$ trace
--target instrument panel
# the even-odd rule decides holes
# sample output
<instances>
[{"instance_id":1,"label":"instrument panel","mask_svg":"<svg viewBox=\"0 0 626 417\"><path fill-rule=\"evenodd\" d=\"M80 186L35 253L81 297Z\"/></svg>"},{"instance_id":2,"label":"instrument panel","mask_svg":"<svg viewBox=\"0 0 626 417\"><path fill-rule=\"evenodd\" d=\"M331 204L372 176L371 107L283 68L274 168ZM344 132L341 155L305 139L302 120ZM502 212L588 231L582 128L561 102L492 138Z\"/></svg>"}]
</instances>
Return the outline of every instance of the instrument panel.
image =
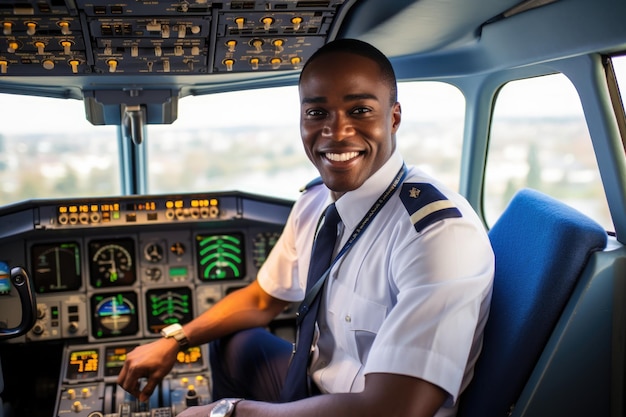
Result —
<instances>
[{"instance_id":1,"label":"instrument panel","mask_svg":"<svg viewBox=\"0 0 626 417\"><path fill-rule=\"evenodd\" d=\"M64 349L61 379L58 392L58 398L54 416L71 415L92 417L115 416L150 416L155 415L174 416L190 406L208 404L212 401L210 371L208 364L208 355L206 346L189 348L185 351L179 352L172 370L157 387L148 402L140 402L128 394L116 384L116 379L128 353L140 343L106 343L108 344L69 345Z\"/></svg>"},{"instance_id":2,"label":"instrument panel","mask_svg":"<svg viewBox=\"0 0 626 417\"><path fill-rule=\"evenodd\" d=\"M24 202L0 212L0 221L9 225L0 237L0 270L20 265L31 271L37 299L37 323L19 342L32 342L81 339L87 342L106 342L157 337L162 328L173 323L185 323L208 308L226 294L251 282L279 237L291 207L291 202L242 193L223 193L214 195L149 196L77 200L37 201ZM9 325L20 318L12 316L12 304L18 301L8 288L0 294L0 324Z\"/></svg>"},{"instance_id":3,"label":"instrument panel","mask_svg":"<svg viewBox=\"0 0 626 417\"><path fill-rule=\"evenodd\" d=\"M0 326L13 327L20 322L19 298L8 281L9 272L13 266L21 266L30 272L37 301L37 317L35 325L26 335L10 340L7 345L43 358L60 347L62 357L56 392L55 416L72 415L79 417L175 415L192 405L209 403L211 374L207 346L193 347L180 353L173 370L165 378L147 403L140 403L116 385L116 379L128 352L137 346L158 338L162 328L174 323L186 324L229 293L251 282L279 238L293 202L238 192L221 193L26 201L0 210L0 308ZM287 310L269 327L278 335L293 340L293 311Z\"/></svg>"}]
</instances>

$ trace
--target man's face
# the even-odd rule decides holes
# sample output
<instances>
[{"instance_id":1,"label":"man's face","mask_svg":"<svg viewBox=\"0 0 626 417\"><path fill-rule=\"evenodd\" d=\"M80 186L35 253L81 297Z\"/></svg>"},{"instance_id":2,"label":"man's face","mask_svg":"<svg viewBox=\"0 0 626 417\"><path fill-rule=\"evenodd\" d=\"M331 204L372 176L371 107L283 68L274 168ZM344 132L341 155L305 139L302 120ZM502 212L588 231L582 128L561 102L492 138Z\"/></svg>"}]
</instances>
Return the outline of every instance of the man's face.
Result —
<instances>
[{"instance_id":1,"label":"man's face","mask_svg":"<svg viewBox=\"0 0 626 417\"><path fill-rule=\"evenodd\" d=\"M309 158L318 170L324 182L333 192L336 199L345 193L358 188L388 160L395 148L395 134L400 124L401 114L399 103L390 104L390 89L383 80L378 65L372 60L355 54L345 53L332 53L318 58L307 67L302 75L299 87L301 106L300 129L305 150Z\"/></svg>"}]
</instances>

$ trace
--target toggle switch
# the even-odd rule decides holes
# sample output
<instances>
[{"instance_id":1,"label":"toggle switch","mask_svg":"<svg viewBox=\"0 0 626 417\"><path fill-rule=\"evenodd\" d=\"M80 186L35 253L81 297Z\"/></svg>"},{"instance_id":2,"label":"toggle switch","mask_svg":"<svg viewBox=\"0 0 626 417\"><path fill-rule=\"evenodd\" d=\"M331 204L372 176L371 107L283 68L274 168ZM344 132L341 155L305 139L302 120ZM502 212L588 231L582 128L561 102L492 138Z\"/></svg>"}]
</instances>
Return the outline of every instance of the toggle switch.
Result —
<instances>
[{"instance_id":1,"label":"toggle switch","mask_svg":"<svg viewBox=\"0 0 626 417\"><path fill-rule=\"evenodd\" d=\"M261 19L261 23L262 22L264 26L264 30L268 31L269 29L270 31L271 26L274 21L275 20L271 17L265 17Z\"/></svg>"},{"instance_id":2,"label":"toggle switch","mask_svg":"<svg viewBox=\"0 0 626 417\"><path fill-rule=\"evenodd\" d=\"M235 23L237 24L237 28L240 30L244 30L245 18L241 17L237 17L239 18L235 18Z\"/></svg>"},{"instance_id":3,"label":"toggle switch","mask_svg":"<svg viewBox=\"0 0 626 417\"><path fill-rule=\"evenodd\" d=\"M281 39L277 39L272 42L275 48L275 53L282 53L284 49L284 41Z\"/></svg>"},{"instance_id":4,"label":"toggle switch","mask_svg":"<svg viewBox=\"0 0 626 417\"><path fill-rule=\"evenodd\" d=\"M291 20L292 25L293 23L293 29L294 31L298 31L300 29L303 19L300 17L294 17Z\"/></svg>"},{"instance_id":5,"label":"toggle switch","mask_svg":"<svg viewBox=\"0 0 626 417\"><path fill-rule=\"evenodd\" d=\"M228 47L228 51L231 52L235 52L235 48L237 44L237 41L235 40L230 40L226 42L226 46Z\"/></svg>"},{"instance_id":6,"label":"toggle switch","mask_svg":"<svg viewBox=\"0 0 626 417\"><path fill-rule=\"evenodd\" d=\"M3 34L8 36L12 34L12 29L13 23L9 22L3 22Z\"/></svg>"},{"instance_id":7,"label":"toggle switch","mask_svg":"<svg viewBox=\"0 0 626 417\"><path fill-rule=\"evenodd\" d=\"M282 61L280 58L276 57L275 57L270 60L271 66L272 64L272 69L276 70L280 68Z\"/></svg>"},{"instance_id":8,"label":"toggle switch","mask_svg":"<svg viewBox=\"0 0 626 417\"><path fill-rule=\"evenodd\" d=\"M111 59L107 61L107 64L109 68L109 72L112 73L116 72L118 64L118 61L114 59Z\"/></svg>"},{"instance_id":9,"label":"toggle switch","mask_svg":"<svg viewBox=\"0 0 626 417\"><path fill-rule=\"evenodd\" d=\"M296 56L297 57L292 57L290 60L291 64L293 65L294 69L297 69L299 65L300 65L302 61L301 58Z\"/></svg>"},{"instance_id":10,"label":"toggle switch","mask_svg":"<svg viewBox=\"0 0 626 417\"><path fill-rule=\"evenodd\" d=\"M7 72L8 62L4 60L0 60L0 74L6 74Z\"/></svg>"},{"instance_id":11,"label":"toggle switch","mask_svg":"<svg viewBox=\"0 0 626 417\"><path fill-rule=\"evenodd\" d=\"M253 39L251 42L251 44L255 49L257 53L262 53L263 51L262 46L264 42L260 39Z\"/></svg>"},{"instance_id":12,"label":"toggle switch","mask_svg":"<svg viewBox=\"0 0 626 417\"><path fill-rule=\"evenodd\" d=\"M72 43L69 41L61 41L61 46L63 47L65 56L66 55L70 55L71 53L71 49Z\"/></svg>"},{"instance_id":13,"label":"toggle switch","mask_svg":"<svg viewBox=\"0 0 626 417\"><path fill-rule=\"evenodd\" d=\"M70 26L69 22L64 21L60 21L59 23L58 21L58 25L61 29L61 33L64 35L68 35L71 34Z\"/></svg>"},{"instance_id":14,"label":"toggle switch","mask_svg":"<svg viewBox=\"0 0 626 417\"><path fill-rule=\"evenodd\" d=\"M43 42L39 41L37 42L35 42L34 45L37 49L37 54L41 55L45 54L44 53L45 44Z\"/></svg>"},{"instance_id":15,"label":"toggle switch","mask_svg":"<svg viewBox=\"0 0 626 417\"><path fill-rule=\"evenodd\" d=\"M72 69L72 73L76 74L77 72L78 74L78 67L80 63L78 60L74 59L73 59L69 61L69 65L70 65Z\"/></svg>"},{"instance_id":16,"label":"toggle switch","mask_svg":"<svg viewBox=\"0 0 626 417\"><path fill-rule=\"evenodd\" d=\"M259 58L251 58L250 61L251 68L254 70L258 70L259 66L259 62L260 62Z\"/></svg>"},{"instance_id":17,"label":"toggle switch","mask_svg":"<svg viewBox=\"0 0 626 417\"><path fill-rule=\"evenodd\" d=\"M134 57L138 57L139 53L139 49L138 45L132 45L131 48L131 56Z\"/></svg>"},{"instance_id":18,"label":"toggle switch","mask_svg":"<svg viewBox=\"0 0 626 417\"><path fill-rule=\"evenodd\" d=\"M223 63L226 67L227 71L229 71L229 72L233 70L233 66L235 61L232 59L225 59L223 62Z\"/></svg>"},{"instance_id":19,"label":"toggle switch","mask_svg":"<svg viewBox=\"0 0 626 417\"><path fill-rule=\"evenodd\" d=\"M19 46L17 42L9 42L7 50L7 52L11 53L15 53Z\"/></svg>"},{"instance_id":20,"label":"toggle switch","mask_svg":"<svg viewBox=\"0 0 626 417\"><path fill-rule=\"evenodd\" d=\"M159 57L162 56L162 50L161 46L158 46L158 45L154 47L154 52L155 56Z\"/></svg>"},{"instance_id":21,"label":"toggle switch","mask_svg":"<svg viewBox=\"0 0 626 417\"><path fill-rule=\"evenodd\" d=\"M31 36L35 35L37 26L36 23L32 22L27 22L26 24L27 28L26 33Z\"/></svg>"}]
</instances>

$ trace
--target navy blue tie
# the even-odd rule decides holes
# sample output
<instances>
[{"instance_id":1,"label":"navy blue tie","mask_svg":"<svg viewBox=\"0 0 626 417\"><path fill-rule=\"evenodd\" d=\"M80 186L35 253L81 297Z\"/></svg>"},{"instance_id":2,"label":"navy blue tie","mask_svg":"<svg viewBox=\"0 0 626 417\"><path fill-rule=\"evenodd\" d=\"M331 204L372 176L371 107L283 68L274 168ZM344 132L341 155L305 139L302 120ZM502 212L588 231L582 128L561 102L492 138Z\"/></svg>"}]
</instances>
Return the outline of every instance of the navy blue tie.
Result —
<instances>
[{"instance_id":1,"label":"navy blue tie","mask_svg":"<svg viewBox=\"0 0 626 417\"><path fill-rule=\"evenodd\" d=\"M309 383L307 370L311 351L315 325L321 297L319 293L311 302L300 324L298 333L297 348L291 362L281 394L281 402L295 401L309 396ZM307 280L307 294L322 276L330 266L337 236L337 225L341 219L333 202L325 211L323 223L314 242Z\"/></svg>"}]
</instances>

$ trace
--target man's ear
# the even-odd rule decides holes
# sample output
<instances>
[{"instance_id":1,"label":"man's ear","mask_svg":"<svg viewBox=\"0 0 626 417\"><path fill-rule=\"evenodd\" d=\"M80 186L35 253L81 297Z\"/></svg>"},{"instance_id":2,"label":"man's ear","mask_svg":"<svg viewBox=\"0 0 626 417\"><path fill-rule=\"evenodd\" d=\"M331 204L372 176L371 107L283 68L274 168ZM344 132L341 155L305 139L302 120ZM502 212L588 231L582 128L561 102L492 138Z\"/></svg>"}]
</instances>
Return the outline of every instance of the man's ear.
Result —
<instances>
[{"instance_id":1,"label":"man's ear","mask_svg":"<svg viewBox=\"0 0 626 417\"><path fill-rule=\"evenodd\" d=\"M399 102L396 102L393 107L392 110L392 132L395 133L398 129L400 125L401 121L401 106Z\"/></svg>"}]
</instances>

